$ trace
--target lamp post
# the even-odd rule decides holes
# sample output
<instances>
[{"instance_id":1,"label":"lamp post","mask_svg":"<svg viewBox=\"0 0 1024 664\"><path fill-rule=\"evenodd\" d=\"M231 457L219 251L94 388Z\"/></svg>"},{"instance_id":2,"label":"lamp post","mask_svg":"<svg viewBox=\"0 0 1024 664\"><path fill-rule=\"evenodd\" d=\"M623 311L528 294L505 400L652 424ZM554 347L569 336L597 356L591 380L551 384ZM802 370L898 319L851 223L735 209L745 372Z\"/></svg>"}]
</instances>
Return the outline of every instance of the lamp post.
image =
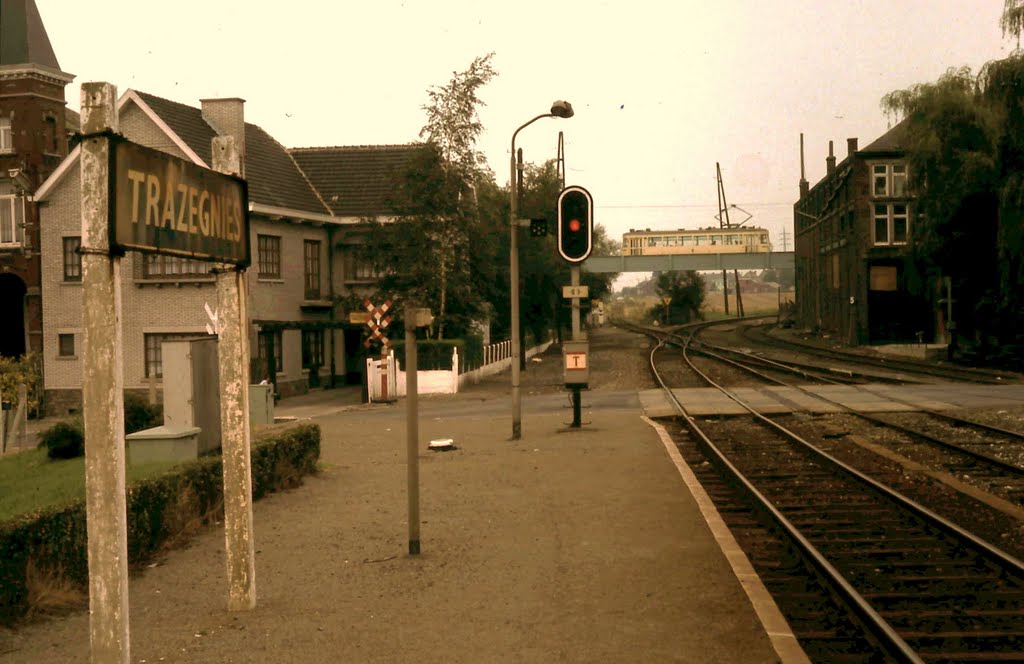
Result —
<instances>
[{"instance_id":1,"label":"lamp post","mask_svg":"<svg viewBox=\"0 0 1024 664\"><path fill-rule=\"evenodd\" d=\"M516 129L512 136L510 162L510 259L512 368L511 377L512 389L512 440L519 440L521 436L520 358L521 354L521 347L519 317L520 312L519 295L518 235L517 202L516 137L521 130L540 119L549 117L570 118L574 114L571 105L565 101L555 101L552 105L550 112L538 115Z\"/></svg>"}]
</instances>

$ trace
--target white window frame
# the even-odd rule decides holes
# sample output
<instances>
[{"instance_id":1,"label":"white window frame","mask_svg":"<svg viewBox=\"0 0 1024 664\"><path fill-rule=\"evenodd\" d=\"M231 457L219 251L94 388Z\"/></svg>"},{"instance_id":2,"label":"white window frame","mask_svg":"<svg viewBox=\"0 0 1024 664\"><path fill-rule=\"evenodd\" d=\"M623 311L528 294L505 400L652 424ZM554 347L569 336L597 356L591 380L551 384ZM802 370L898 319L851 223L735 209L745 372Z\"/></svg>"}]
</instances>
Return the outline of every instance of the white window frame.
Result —
<instances>
[{"instance_id":1,"label":"white window frame","mask_svg":"<svg viewBox=\"0 0 1024 664\"><path fill-rule=\"evenodd\" d=\"M911 231L910 224L910 206L906 203L874 203L873 208L871 232L872 236L872 244L876 246L902 246L908 243ZM904 222L904 239L898 241L894 239L895 233L895 221L901 218ZM880 240L877 232L880 219L885 221L886 237ZM903 208L903 213L897 212L896 208Z\"/></svg>"},{"instance_id":2,"label":"white window frame","mask_svg":"<svg viewBox=\"0 0 1024 664\"><path fill-rule=\"evenodd\" d=\"M11 121L9 117L0 118L0 153L10 153L14 152L13 141L13 131Z\"/></svg>"},{"instance_id":3,"label":"white window frame","mask_svg":"<svg viewBox=\"0 0 1024 664\"><path fill-rule=\"evenodd\" d=\"M0 245L9 247L20 246L24 243L25 197L13 194L0 195L0 209L7 207L6 219L2 211L0 211Z\"/></svg>"},{"instance_id":4,"label":"white window frame","mask_svg":"<svg viewBox=\"0 0 1024 664\"><path fill-rule=\"evenodd\" d=\"M907 189L909 174L909 170L905 160L895 162L877 162L871 164L871 198L897 198L907 196ZM884 191L878 192L876 188L880 178L884 178ZM901 182L901 191L897 192L897 182Z\"/></svg>"}]
</instances>

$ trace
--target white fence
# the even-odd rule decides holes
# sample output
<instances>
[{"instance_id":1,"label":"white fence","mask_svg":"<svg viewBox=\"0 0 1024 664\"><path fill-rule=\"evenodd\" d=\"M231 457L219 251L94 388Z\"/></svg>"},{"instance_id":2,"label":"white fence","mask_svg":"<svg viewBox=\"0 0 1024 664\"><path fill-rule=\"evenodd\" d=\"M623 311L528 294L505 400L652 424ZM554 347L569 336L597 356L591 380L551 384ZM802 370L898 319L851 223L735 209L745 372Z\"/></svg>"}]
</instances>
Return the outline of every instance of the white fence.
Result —
<instances>
[{"instance_id":1,"label":"white fence","mask_svg":"<svg viewBox=\"0 0 1024 664\"><path fill-rule=\"evenodd\" d=\"M468 383L477 383L484 377L499 373L511 367L511 341L506 341L483 346L483 363L481 367L467 372L460 372L460 358L457 349L453 349L451 369L433 370L419 370L417 376L419 394L452 394ZM368 393L370 401L391 401L406 395L406 373L400 369L394 355L394 351L390 351L385 361L385 366L382 370L382 359L367 358L366 373L368 380ZM546 351L554 341L550 340L526 350L526 359Z\"/></svg>"}]
</instances>

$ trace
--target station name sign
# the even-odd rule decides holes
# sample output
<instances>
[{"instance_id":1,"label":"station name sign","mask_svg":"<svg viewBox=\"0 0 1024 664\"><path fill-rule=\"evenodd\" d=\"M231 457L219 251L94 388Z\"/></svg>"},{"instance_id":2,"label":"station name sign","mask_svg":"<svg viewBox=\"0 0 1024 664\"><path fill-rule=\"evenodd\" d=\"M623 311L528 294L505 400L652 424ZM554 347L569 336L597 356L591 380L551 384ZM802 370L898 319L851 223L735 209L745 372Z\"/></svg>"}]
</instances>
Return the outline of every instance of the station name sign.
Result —
<instances>
[{"instance_id":1,"label":"station name sign","mask_svg":"<svg viewBox=\"0 0 1024 664\"><path fill-rule=\"evenodd\" d=\"M245 269L251 262L246 180L207 169L164 152L147 148L115 136L111 140L111 251L120 252L128 250L184 257L206 261L228 263Z\"/></svg>"}]
</instances>

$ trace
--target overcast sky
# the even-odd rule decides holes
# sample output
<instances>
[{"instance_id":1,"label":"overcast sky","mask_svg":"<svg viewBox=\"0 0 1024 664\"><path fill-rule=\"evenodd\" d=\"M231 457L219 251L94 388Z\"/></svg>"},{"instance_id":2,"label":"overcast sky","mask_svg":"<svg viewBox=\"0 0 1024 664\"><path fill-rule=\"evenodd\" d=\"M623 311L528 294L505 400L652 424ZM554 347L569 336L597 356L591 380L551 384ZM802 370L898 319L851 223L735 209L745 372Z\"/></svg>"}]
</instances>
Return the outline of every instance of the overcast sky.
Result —
<instances>
[{"instance_id":1,"label":"overcast sky","mask_svg":"<svg viewBox=\"0 0 1024 664\"><path fill-rule=\"evenodd\" d=\"M807 176L812 185L824 175L828 141L833 139L839 160L846 155L846 138L857 137L862 148L890 127L878 103L887 92L934 79L950 67L979 66L1008 54L1016 44L1002 36L998 23L1004 0L827 0L735 0L723 2L559 1L480 2L377 0L373 2L229 0L177 0L160 8L132 0L36 0L62 70L77 76L68 89L69 108L79 109L79 82L104 80L198 107L201 97L243 97L247 120L262 127L287 147L406 143L418 140L429 86L444 84L476 57L493 51L498 77L482 90L484 134L479 144L501 184L508 181L512 131L559 99L570 100L577 114L570 120L543 119L518 135L527 161L541 162L556 155L558 130L564 131L569 184L583 185L595 196L595 219L616 239L631 228L693 228L717 223L716 161L721 164L728 202L755 215L747 224L767 227L778 250L785 227L792 250L792 205L798 195L800 132L805 133ZM733 222L747 216L735 210Z\"/></svg>"}]
</instances>

